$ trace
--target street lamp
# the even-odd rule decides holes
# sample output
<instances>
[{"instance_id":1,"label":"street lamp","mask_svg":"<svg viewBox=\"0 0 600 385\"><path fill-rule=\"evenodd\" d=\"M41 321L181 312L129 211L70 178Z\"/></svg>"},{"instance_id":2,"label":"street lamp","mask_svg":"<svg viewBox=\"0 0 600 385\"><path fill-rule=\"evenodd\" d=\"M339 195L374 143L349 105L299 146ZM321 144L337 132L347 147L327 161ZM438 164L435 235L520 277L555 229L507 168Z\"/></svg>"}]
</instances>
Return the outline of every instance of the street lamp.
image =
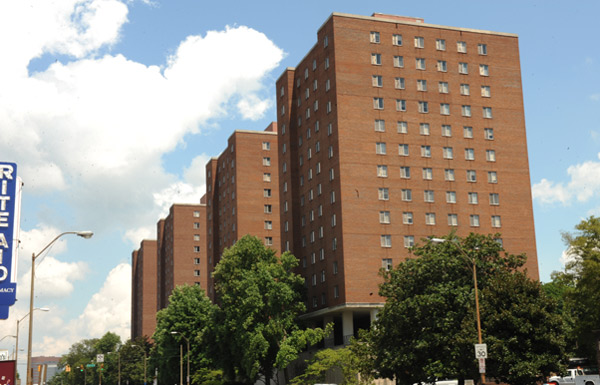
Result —
<instances>
[{"instance_id":1,"label":"street lamp","mask_svg":"<svg viewBox=\"0 0 600 385\"><path fill-rule=\"evenodd\" d=\"M93 232L89 231L71 231L67 232L64 232L58 235L39 252L36 254L32 252L31 276L30 299L30 308L29 315L30 313L29 324L27 362L27 385L32 385L33 381L33 374L30 369L32 352L32 337L33 319L34 289L35 267L35 260L45 251L61 237L65 235L71 234L79 236L85 239L89 239L93 236Z\"/></svg>"},{"instance_id":2,"label":"street lamp","mask_svg":"<svg viewBox=\"0 0 600 385\"><path fill-rule=\"evenodd\" d=\"M187 344L187 372L186 385L190 385L190 346L189 339L184 336L184 335L177 331L171 331L172 336L173 335L178 335L185 339L185 340ZM180 377L182 377L181 374Z\"/></svg>"},{"instance_id":3,"label":"street lamp","mask_svg":"<svg viewBox=\"0 0 600 385\"><path fill-rule=\"evenodd\" d=\"M120 352L120 347L119 349L113 352L108 352L111 353L117 353L118 357L118 385L121 385L121 369Z\"/></svg>"},{"instance_id":4,"label":"street lamp","mask_svg":"<svg viewBox=\"0 0 600 385\"><path fill-rule=\"evenodd\" d=\"M139 348L142 349L142 350L144 354L144 385L146 385L146 371L147 373L146 367L147 357L145 348L139 345L132 344L131 346L134 346Z\"/></svg>"},{"instance_id":5,"label":"street lamp","mask_svg":"<svg viewBox=\"0 0 600 385\"><path fill-rule=\"evenodd\" d=\"M15 377L14 377L16 380L17 368L18 354L19 350L18 346L19 336L20 322L28 316L31 314L27 312L27 314L17 321L16 330L16 337L15 358ZM50 309L46 307L43 307L39 308L35 308L32 310L38 310L46 312L50 310ZM26 370L29 371L29 368Z\"/></svg>"},{"instance_id":6,"label":"street lamp","mask_svg":"<svg viewBox=\"0 0 600 385\"><path fill-rule=\"evenodd\" d=\"M472 263L472 267L474 287L476 314L477 325L478 341L479 344L482 344L482 336L480 314L478 289L477 278L476 259L468 256L459 243L448 239L440 238L431 238L431 241L435 243L441 243L450 242L454 244L462 255L465 257L466 261ZM480 370L481 382L483 384L485 384L485 373Z\"/></svg>"}]
</instances>

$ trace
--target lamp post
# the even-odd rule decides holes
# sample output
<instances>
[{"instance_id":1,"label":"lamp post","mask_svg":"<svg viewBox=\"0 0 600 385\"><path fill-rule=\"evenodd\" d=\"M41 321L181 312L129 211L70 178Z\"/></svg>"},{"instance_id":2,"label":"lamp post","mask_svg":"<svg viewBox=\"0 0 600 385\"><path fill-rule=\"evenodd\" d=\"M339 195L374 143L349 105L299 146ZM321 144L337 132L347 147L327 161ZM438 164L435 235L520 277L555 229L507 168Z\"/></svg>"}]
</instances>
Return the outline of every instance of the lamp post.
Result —
<instances>
[{"instance_id":1,"label":"lamp post","mask_svg":"<svg viewBox=\"0 0 600 385\"><path fill-rule=\"evenodd\" d=\"M27 385L32 385L33 381L33 374L30 369L32 352L32 337L33 319L34 289L35 267L35 262L37 258L61 237L68 234L71 234L79 236L85 239L89 239L93 236L93 232L89 231L72 231L68 232L64 232L55 237L52 241L47 244L41 251L36 254L32 252L31 275L30 300L29 319L29 324L27 362Z\"/></svg>"},{"instance_id":2,"label":"lamp post","mask_svg":"<svg viewBox=\"0 0 600 385\"><path fill-rule=\"evenodd\" d=\"M16 379L17 370L18 356L19 349L18 346L19 336L20 322L24 320L26 317L30 315L30 313L27 313L27 314L17 321L16 330L16 337L15 358L15 369L14 378ZM35 308L32 310L38 310L46 312L50 310L50 309L46 307L43 307L39 308ZM29 371L29 367L27 370Z\"/></svg>"},{"instance_id":3,"label":"lamp post","mask_svg":"<svg viewBox=\"0 0 600 385\"><path fill-rule=\"evenodd\" d=\"M117 353L118 357L118 385L121 385L121 368L120 353L120 349L117 350L113 352L108 352L111 353Z\"/></svg>"},{"instance_id":4,"label":"lamp post","mask_svg":"<svg viewBox=\"0 0 600 385\"><path fill-rule=\"evenodd\" d=\"M442 238L431 238L431 241L435 243L440 243L449 242L453 243L464 257L466 261L472 264L472 268L474 288L475 299L476 315L477 328L478 338L478 343L482 345L482 335L480 315L479 300L477 278L476 258L470 258L460 245L458 242L457 242ZM481 383L485 385L485 372L481 372L480 375Z\"/></svg>"},{"instance_id":5,"label":"lamp post","mask_svg":"<svg viewBox=\"0 0 600 385\"><path fill-rule=\"evenodd\" d=\"M147 384L146 379L146 374L147 370L146 364L147 366L147 357L145 348L139 345L135 345L133 344L130 346L134 346L139 348L142 349L142 350L144 354L144 385L146 385Z\"/></svg>"},{"instance_id":6,"label":"lamp post","mask_svg":"<svg viewBox=\"0 0 600 385\"><path fill-rule=\"evenodd\" d=\"M184 336L184 335L177 331L171 331L172 336L173 335L178 335L185 339L187 346L187 372L186 385L190 385L190 346L189 339Z\"/></svg>"}]
</instances>

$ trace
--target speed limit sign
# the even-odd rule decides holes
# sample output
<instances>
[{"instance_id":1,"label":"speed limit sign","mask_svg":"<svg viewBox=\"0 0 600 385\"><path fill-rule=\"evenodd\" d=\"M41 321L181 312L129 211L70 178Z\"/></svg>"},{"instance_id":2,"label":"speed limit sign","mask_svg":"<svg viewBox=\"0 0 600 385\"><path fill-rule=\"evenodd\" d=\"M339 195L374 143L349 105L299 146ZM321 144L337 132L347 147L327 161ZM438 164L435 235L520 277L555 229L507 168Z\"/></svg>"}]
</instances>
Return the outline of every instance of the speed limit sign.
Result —
<instances>
[{"instance_id":1,"label":"speed limit sign","mask_svg":"<svg viewBox=\"0 0 600 385\"><path fill-rule=\"evenodd\" d=\"M484 359L488 358L487 353L487 345L485 344L475 344L475 358L478 359Z\"/></svg>"}]
</instances>

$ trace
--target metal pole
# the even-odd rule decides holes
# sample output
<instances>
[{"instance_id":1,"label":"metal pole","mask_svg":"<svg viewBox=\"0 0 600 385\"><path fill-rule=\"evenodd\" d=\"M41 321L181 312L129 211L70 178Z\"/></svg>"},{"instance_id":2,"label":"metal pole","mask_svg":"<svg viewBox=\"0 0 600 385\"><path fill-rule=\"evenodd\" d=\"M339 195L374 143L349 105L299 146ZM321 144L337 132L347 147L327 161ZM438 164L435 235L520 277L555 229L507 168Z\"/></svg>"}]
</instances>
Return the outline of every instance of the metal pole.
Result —
<instances>
[{"instance_id":1,"label":"metal pole","mask_svg":"<svg viewBox=\"0 0 600 385\"><path fill-rule=\"evenodd\" d=\"M482 337L481 324L479 304L478 286L477 282L476 263L475 257L473 259L473 272L474 288L475 294L476 316L477 322L478 340L479 344L482 344ZM486 379L485 378L485 373L480 373L481 377L481 384L485 384Z\"/></svg>"},{"instance_id":2,"label":"metal pole","mask_svg":"<svg viewBox=\"0 0 600 385\"><path fill-rule=\"evenodd\" d=\"M180 344L180 385L183 385L183 346L184 345Z\"/></svg>"},{"instance_id":3,"label":"metal pole","mask_svg":"<svg viewBox=\"0 0 600 385\"><path fill-rule=\"evenodd\" d=\"M118 385L121 385L121 366L120 355L120 351L119 349L118 356Z\"/></svg>"},{"instance_id":4,"label":"metal pole","mask_svg":"<svg viewBox=\"0 0 600 385\"><path fill-rule=\"evenodd\" d=\"M147 358L145 348L144 350L144 385L147 385L147 377L146 379L147 371Z\"/></svg>"},{"instance_id":5,"label":"metal pole","mask_svg":"<svg viewBox=\"0 0 600 385\"><path fill-rule=\"evenodd\" d=\"M35 263L36 255L32 252L31 274L30 295L29 323L28 342L27 369L27 385L32 385L32 372L30 371L32 350L32 339L33 317L34 291Z\"/></svg>"},{"instance_id":6,"label":"metal pole","mask_svg":"<svg viewBox=\"0 0 600 385\"><path fill-rule=\"evenodd\" d=\"M16 342L15 360L14 377L16 383L17 375L18 353L19 349L18 345L19 339L19 324L21 320L17 320Z\"/></svg>"},{"instance_id":7,"label":"metal pole","mask_svg":"<svg viewBox=\"0 0 600 385\"><path fill-rule=\"evenodd\" d=\"M190 385L190 346L189 341L186 337L187 347L187 379L186 381L187 385Z\"/></svg>"}]
</instances>

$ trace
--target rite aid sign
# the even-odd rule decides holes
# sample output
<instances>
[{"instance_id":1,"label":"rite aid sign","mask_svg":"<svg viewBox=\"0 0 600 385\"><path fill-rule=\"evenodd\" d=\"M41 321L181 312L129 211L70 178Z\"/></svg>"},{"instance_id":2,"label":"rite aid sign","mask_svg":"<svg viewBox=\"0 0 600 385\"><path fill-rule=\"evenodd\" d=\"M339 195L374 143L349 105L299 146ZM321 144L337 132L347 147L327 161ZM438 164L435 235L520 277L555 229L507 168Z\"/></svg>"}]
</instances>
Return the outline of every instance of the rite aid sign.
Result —
<instances>
[{"instance_id":1,"label":"rite aid sign","mask_svg":"<svg viewBox=\"0 0 600 385\"><path fill-rule=\"evenodd\" d=\"M16 297L17 269L17 260L20 214L20 199L22 184L21 179L17 177L17 165L13 163L0 162L0 319L8 319L8 308L15 303Z\"/></svg>"}]
</instances>

